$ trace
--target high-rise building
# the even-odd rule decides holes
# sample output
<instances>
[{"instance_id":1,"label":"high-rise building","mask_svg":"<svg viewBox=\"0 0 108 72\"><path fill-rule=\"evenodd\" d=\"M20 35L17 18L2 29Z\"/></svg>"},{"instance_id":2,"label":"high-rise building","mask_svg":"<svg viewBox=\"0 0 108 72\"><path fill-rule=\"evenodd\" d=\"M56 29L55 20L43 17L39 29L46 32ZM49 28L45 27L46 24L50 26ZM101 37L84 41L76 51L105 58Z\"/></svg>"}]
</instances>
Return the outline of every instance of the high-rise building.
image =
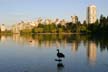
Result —
<instances>
[{"instance_id":1,"label":"high-rise building","mask_svg":"<svg viewBox=\"0 0 108 72\"><path fill-rule=\"evenodd\" d=\"M49 23L49 19L46 19L45 22L46 25L50 24Z\"/></svg>"},{"instance_id":2,"label":"high-rise building","mask_svg":"<svg viewBox=\"0 0 108 72\"><path fill-rule=\"evenodd\" d=\"M53 20L49 19L46 19L45 22L46 25L54 23L53 22Z\"/></svg>"},{"instance_id":3,"label":"high-rise building","mask_svg":"<svg viewBox=\"0 0 108 72\"><path fill-rule=\"evenodd\" d=\"M63 18L60 22L61 25L65 26L66 24L66 20L64 19Z\"/></svg>"},{"instance_id":4,"label":"high-rise building","mask_svg":"<svg viewBox=\"0 0 108 72\"><path fill-rule=\"evenodd\" d=\"M43 24L43 20L40 16L37 21L38 21L38 24Z\"/></svg>"},{"instance_id":5,"label":"high-rise building","mask_svg":"<svg viewBox=\"0 0 108 72\"><path fill-rule=\"evenodd\" d=\"M87 22L88 24L92 24L96 22L97 18L97 14L96 7L95 5L90 5L87 9Z\"/></svg>"},{"instance_id":6,"label":"high-rise building","mask_svg":"<svg viewBox=\"0 0 108 72\"><path fill-rule=\"evenodd\" d=\"M55 19L54 24L58 25L60 22L60 21L57 17L56 20Z\"/></svg>"},{"instance_id":7,"label":"high-rise building","mask_svg":"<svg viewBox=\"0 0 108 72\"><path fill-rule=\"evenodd\" d=\"M76 24L78 21L78 17L76 16L72 16L71 15L72 23Z\"/></svg>"},{"instance_id":8,"label":"high-rise building","mask_svg":"<svg viewBox=\"0 0 108 72\"><path fill-rule=\"evenodd\" d=\"M2 32L6 31L6 28L4 24L3 23L0 27L0 28Z\"/></svg>"}]
</instances>

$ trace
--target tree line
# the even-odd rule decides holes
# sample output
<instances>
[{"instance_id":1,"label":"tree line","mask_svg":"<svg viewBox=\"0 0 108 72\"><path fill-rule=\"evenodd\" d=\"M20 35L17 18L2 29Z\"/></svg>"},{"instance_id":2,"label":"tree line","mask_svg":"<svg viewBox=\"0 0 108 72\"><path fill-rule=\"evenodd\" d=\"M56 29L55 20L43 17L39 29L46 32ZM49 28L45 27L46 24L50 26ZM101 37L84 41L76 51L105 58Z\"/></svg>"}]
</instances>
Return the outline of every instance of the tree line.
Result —
<instances>
[{"instance_id":1,"label":"tree line","mask_svg":"<svg viewBox=\"0 0 108 72\"><path fill-rule=\"evenodd\" d=\"M80 33L78 34L83 33L90 33L94 34L103 33L107 33L108 31L108 16L106 17L102 15L101 14L100 19L96 19L98 20L94 23L92 24L87 24L85 20L81 25L81 23L79 20L78 22L74 24L71 22L69 22L64 25L59 24L57 25L53 23L54 24L49 24L47 25L43 24L39 24L38 27L35 27L31 30L28 32L37 33ZM23 30L22 33L24 32ZM26 31L27 33L27 30Z\"/></svg>"},{"instance_id":2,"label":"tree line","mask_svg":"<svg viewBox=\"0 0 108 72\"><path fill-rule=\"evenodd\" d=\"M94 34L101 34L99 33L103 34L107 34L108 32L108 16L106 17L102 15L101 15L99 19L96 19L98 20L94 23L92 24L87 24L85 20L84 20L82 24L79 20L76 24L75 22L75 24L71 22L69 22L64 25L60 24L60 23L56 25L57 24L52 23L52 24L45 25L47 24L40 24L36 27L34 27L31 29L27 29L27 28L20 31L21 34L32 33L32 34L41 33L75 33L82 34L80 33L89 34L87 33Z\"/></svg>"}]
</instances>

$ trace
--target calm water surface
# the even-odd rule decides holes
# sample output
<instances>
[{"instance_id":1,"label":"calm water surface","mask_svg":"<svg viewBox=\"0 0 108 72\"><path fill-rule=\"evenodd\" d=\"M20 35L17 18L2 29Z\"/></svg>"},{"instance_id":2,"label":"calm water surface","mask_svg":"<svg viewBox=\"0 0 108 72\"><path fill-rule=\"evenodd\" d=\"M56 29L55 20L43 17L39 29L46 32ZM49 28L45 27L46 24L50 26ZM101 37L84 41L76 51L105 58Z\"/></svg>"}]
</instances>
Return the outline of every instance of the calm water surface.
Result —
<instances>
[{"instance_id":1,"label":"calm water surface","mask_svg":"<svg viewBox=\"0 0 108 72\"><path fill-rule=\"evenodd\" d=\"M0 72L108 72L108 39L103 37L101 38L94 37L83 35L32 35L34 36L28 35L17 35L9 36L1 35L0 38ZM61 60L63 61L55 61L60 58L57 57L57 49L59 49L61 53L63 53L65 56L66 57Z\"/></svg>"}]
</instances>

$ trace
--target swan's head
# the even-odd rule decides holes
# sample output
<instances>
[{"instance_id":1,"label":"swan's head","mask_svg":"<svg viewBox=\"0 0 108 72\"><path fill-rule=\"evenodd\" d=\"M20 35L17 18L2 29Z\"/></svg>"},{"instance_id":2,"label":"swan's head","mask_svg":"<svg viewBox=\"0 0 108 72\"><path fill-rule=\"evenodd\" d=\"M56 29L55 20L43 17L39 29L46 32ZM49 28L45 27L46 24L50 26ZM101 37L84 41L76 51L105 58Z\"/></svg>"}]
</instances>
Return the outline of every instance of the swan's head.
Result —
<instances>
[{"instance_id":1,"label":"swan's head","mask_svg":"<svg viewBox=\"0 0 108 72\"><path fill-rule=\"evenodd\" d=\"M59 51L59 49L56 50Z\"/></svg>"}]
</instances>

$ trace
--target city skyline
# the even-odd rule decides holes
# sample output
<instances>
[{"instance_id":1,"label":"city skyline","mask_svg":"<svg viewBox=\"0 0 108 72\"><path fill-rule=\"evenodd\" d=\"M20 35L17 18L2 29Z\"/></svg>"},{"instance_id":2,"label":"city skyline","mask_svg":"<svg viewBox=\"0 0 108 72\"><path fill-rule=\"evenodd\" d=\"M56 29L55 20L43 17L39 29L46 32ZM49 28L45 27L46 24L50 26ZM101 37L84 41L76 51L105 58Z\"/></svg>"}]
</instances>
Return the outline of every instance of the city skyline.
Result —
<instances>
[{"instance_id":1,"label":"city skyline","mask_svg":"<svg viewBox=\"0 0 108 72\"><path fill-rule=\"evenodd\" d=\"M45 1L39 0L28 0L30 1L22 0L24 1L18 0L1 0L0 3L0 7L1 11L0 16L0 24L12 25L13 24L20 22L21 20L28 21L34 20L38 18L38 17L42 17L43 19L48 18L54 19L56 18L65 19L69 21L71 21L71 20L70 16L74 16L74 15L78 16L80 22L81 21L86 20L86 10L88 6L92 4L96 5L97 9L97 17L98 19L101 14L102 14L106 16L108 15L107 10L108 10L107 5L108 0L107 2L107 0L101 1L94 0L96 1L89 0L83 1L80 0L76 1L70 0L72 1L66 1L64 0L60 1L52 0L54 1L46 0Z\"/></svg>"}]
</instances>

